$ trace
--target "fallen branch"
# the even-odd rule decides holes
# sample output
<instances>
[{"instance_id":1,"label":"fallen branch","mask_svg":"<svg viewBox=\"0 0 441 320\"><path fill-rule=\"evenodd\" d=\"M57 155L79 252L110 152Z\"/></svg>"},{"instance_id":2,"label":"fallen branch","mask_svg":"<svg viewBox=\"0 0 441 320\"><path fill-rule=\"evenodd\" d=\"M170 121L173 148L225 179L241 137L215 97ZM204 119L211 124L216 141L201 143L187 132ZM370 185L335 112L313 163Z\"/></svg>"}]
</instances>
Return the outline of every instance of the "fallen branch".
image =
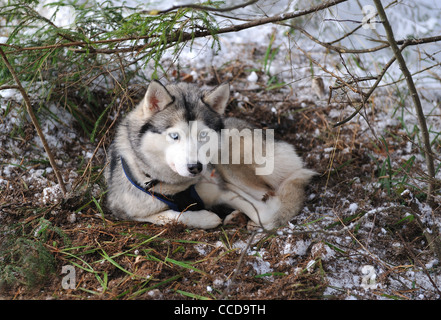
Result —
<instances>
[{"instance_id":1,"label":"fallen branch","mask_svg":"<svg viewBox=\"0 0 441 320\"><path fill-rule=\"evenodd\" d=\"M55 160L42 131L38 121L32 109L32 106L30 100L17 75L11 64L9 62L6 55L0 46L0 54L6 66L10 72L16 84L16 87L20 92L25 102L26 108L29 115L33 124L42 143L51 165L53 169L61 189L64 197L66 198L67 192L64 182L56 164Z\"/></svg>"}]
</instances>

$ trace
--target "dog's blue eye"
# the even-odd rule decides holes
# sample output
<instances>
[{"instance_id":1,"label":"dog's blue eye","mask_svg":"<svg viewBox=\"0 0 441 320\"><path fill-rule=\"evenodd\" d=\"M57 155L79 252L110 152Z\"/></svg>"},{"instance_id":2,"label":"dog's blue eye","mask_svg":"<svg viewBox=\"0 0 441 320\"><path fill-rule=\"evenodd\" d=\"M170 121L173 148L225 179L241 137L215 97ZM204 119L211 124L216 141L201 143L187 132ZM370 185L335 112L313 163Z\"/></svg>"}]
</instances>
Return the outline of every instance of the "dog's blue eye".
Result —
<instances>
[{"instance_id":1,"label":"dog's blue eye","mask_svg":"<svg viewBox=\"0 0 441 320\"><path fill-rule=\"evenodd\" d=\"M206 138L208 135L208 131L201 131L199 134L199 138Z\"/></svg>"},{"instance_id":2,"label":"dog's blue eye","mask_svg":"<svg viewBox=\"0 0 441 320\"><path fill-rule=\"evenodd\" d=\"M170 138L174 140L178 140L179 138L179 134L175 132L171 132L173 133L169 133Z\"/></svg>"}]
</instances>

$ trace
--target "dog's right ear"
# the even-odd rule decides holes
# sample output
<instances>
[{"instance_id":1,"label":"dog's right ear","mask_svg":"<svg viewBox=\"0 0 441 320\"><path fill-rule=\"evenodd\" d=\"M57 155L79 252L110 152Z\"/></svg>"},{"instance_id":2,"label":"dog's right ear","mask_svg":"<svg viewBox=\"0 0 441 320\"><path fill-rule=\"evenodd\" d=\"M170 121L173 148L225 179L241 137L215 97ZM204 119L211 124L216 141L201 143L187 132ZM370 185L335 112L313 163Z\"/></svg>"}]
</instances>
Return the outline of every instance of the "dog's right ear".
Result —
<instances>
[{"instance_id":1,"label":"dog's right ear","mask_svg":"<svg viewBox=\"0 0 441 320\"><path fill-rule=\"evenodd\" d=\"M203 96L203 101L207 104L214 110L220 114L222 115L224 112L229 100L230 94L230 88L228 83L223 83L215 88L211 91L205 94L204 98Z\"/></svg>"},{"instance_id":2,"label":"dog's right ear","mask_svg":"<svg viewBox=\"0 0 441 320\"><path fill-rule=\"evenodd\" d=\"M174 100L166 88L157 80L153 80L149 85L146 93L142 103L143 110L145 115L148 116L153 114L164 109L167 105L171 104Z\"/></svg>"}]
</instances>

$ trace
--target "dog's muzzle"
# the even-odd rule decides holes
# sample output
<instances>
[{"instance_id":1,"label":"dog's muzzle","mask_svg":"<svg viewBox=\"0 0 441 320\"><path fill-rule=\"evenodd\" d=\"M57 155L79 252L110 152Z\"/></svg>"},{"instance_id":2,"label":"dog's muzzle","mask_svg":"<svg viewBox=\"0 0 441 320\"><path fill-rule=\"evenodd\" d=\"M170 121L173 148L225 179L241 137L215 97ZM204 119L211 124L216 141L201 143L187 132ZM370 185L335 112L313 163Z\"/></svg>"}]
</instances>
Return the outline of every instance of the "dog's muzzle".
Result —
<instances>
[{"instance_id":1,"label":"dog's muzzle","mask_svg":"<svg viewBox=\"0 0 441 320\"><path fill-rule=\"evenodd\" d=\"M203 165L199 162L195 163L197 164L188 164L187 167L189 172L194 175L201 173L203 169Z\"/></svg>"}]
</instances>

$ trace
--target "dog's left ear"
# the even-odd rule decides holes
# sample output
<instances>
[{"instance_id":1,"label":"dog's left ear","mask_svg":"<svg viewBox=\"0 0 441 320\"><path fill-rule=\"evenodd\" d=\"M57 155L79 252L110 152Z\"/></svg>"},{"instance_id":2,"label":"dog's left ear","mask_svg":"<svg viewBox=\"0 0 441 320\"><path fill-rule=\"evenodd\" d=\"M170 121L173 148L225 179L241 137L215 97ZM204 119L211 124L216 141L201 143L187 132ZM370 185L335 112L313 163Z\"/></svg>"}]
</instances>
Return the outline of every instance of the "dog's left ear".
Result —
<instances>
[{"instance_id":1,"label":"dog's left ear","mask_svg":"<svg viewBox=\"0 0 441 320\"><path fill-rule=\"evenodd\" d=\"M220 114L223 114L227 105L229 100L230 92L229 83L223 83L215 88L211 91L205 94L204 98L203 96L203 101L207 104L214 110Z\"/></svg>"}]
</instances>

